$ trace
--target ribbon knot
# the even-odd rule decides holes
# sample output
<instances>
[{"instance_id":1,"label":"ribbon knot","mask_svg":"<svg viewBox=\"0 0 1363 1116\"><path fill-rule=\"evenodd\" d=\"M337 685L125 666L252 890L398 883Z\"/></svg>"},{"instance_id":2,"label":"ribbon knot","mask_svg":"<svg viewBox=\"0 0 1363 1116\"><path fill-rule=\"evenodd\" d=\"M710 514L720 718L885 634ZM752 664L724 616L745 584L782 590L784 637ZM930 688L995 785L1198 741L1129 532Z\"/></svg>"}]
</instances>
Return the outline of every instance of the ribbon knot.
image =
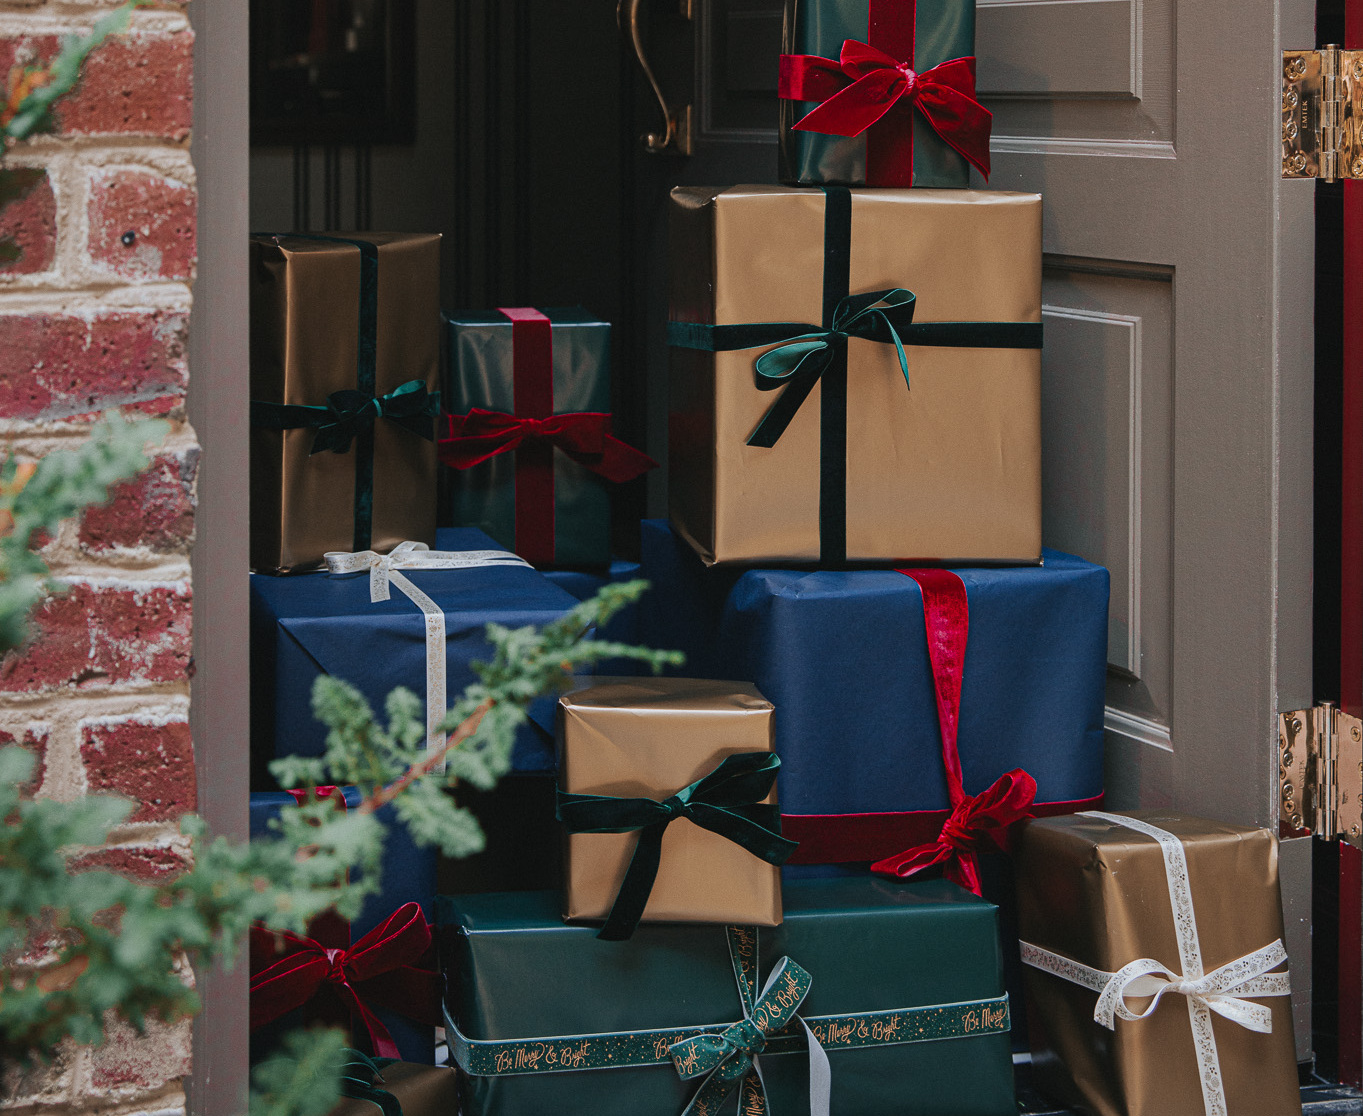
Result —
<instances>
[{"instance_id":1,"label":"ribbon knot","mask_svg":"<svg viewBox=\"0 0 1363 1116\"><path fill-rule=\"evenodd\" d=\"M898 59L870 44L851 39L843 42L838 61L810 55L781 55L778 95L784 99L821 102L794 125L796 130L849 137L859 136L881 121L902 99L918 111L940 138L988 178L991 113L975 99L975 57L969 56L948 60L923 72L914 72L911 59ZM911 184L911 155L909 181L884 185L907 185Z\"/></svg>"},{"instance_id":2,"label":"ribbon knot","mask_svg":"<svg viewBox=\"0 0 1363 1116\"><path fill-rule=\"evenodd\" d=\"M797 1012L812 985L812 976L787 956L777 963L756 1001L752 1003L752 991L744 978L739 981L745 1012L744 1018L717 1034L706 1034L677 1043L668 1049L678 1075L684 1080L707 1075L681 1116L707 1116L715 1112L738 1083L743 1082L745 1096L754 1098L751 1106L745 1104L744 1111L766 1112L766 1098L757 1058L765 1050L767 1039L798 1021L805 1034L810 1056L810 1112L816 1116L826 1116L829 1110L830 1082L827 1054Z\"/></svg>"},{"instance_id":3,"label":"ribbon knot","mask_svg":"<svg viewBox=\"0 0 1363 1116\"><path fill-rule=\"evenodd\" d=\"M405 570L445 570L507 565L528 566L524 560L509 552L500 550L449 552L432 550L424 543L404 540L385 556L371 550L352 552L328 552L323 556L328 571L333 577L368 572L371 604L391 599L391 587L395 586L423 612L425 627L427 749L438 749L444 740L438 728L446 713L446 625L443 609L400 571Z\"/></svg>"},{"instance_id":4,"label":"ribbon knot","mask_svg":"<svg viewBox=\"0 0 1363 1116\"><path fill-rule=\"evenodd\" d=\"M652 458L610 434L612 417L606 413L582 412L541 417L525 417L473 408L466 415L445 415L445 429L438 443L440 457L445 464L457 469L468 469L528 443L547 442L587 469L614 483L622 483L636 478L657 465Z\"/></svg>"},{"instance_id":5,"label":"ribbon knot","mask_svg":"<svg viewBox=\"0 0 1363 1116\"><path fill-rule=\"evenodd\" d=\"M349 1009L365 1026L377 1055L396 1059L399 1053L388 1030L366 1003L373 1000L423 1022L438 1023L437 973L415 967L431 947L432 935L418 904L411 901L347 948L327 948L311 938L285 931L279 934L258 924L251 929L253 954L273 955L277 936L293 949L283 959L252 975L250 985L250 1025L253 1030L307 1003L325 983L332 986Z\"/></svg>"},{"instance_id":6,"label":"ribbon knot","mask_svg":"<svg viewBox=\"0 0 1363 1116\"><path fill-rule=\"evenodd\" d=\"M768 863L779 865L789 858L797 844L780 836L778 807L764 800L770 796L780 765L779 757L769 752L729 754L711 773L662 800L557 792L557 816L569 833L624 833L639 830L639 839L614 904L598 937L604 940L627 940L641 920L659 868L663 836L669 824L681 817L728 839Z\"/></svg>"}]
</instances>

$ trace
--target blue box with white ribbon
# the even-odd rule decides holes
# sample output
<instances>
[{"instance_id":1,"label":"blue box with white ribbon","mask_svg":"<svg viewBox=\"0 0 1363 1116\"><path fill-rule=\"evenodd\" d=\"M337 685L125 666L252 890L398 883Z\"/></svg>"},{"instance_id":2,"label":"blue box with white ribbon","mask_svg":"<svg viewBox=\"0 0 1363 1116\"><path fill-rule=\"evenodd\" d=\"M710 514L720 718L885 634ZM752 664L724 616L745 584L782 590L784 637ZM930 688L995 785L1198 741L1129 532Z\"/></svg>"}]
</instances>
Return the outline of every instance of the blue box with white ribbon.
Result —
<instances>
[{"instance_id":1,"label":"blue box with white ribbon","mask_svg":"<svg viewBox=\"0 0 1363 1116\"><path fill-rule=\"evenodd\" d=\"M286 577L250 575L252 782L257 790L275 789L267 763L284 755L316 756L324 752L326 729L313 715L311 698L314 681L325 673L355 685L381 717L387 693L402 685L434 707L454 702L474 677L468 664L493 655L484 630L490 621L510 627L540 626L558 619L579 602L502 548L479 529L463 528L441 533L447 551L410 551L393 558L381 576L372 573L373 560L354 556L332 562L347 573L323 571ZM517 738L512 769L520 771L552 770L555 694L536 701ZM387 578L387 599L376 599L374 582ZM428 636L429 611L439 612L439 622ZM443 641L433 632L443 623Z\"/></svg>"}]
</instances>

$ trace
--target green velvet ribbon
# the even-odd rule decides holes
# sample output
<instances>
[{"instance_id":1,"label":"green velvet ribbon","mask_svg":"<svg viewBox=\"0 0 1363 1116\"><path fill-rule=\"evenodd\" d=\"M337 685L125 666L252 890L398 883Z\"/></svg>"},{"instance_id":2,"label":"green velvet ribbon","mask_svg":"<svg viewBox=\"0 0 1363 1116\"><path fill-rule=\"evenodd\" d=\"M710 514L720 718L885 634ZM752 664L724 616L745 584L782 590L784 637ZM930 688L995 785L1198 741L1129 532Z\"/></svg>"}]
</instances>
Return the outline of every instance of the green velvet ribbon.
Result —
<instances>
[{"instance_id":1,"label":"green velvet ribbon","mask_svg":"<svg viewBox=\"0 0 1363 1116\"><path fill-rule=\"evenodd\" d=\"M341 1092L343 1097L369 1101L379 1107L383 1116L403 1116L401 1104L392 1093L377 1087L376 1082L382 1082L382 1070L394 1063L393 1059L373 1058L356 1049L347 1049L343 1052L345 1059L341 1072Z\"/></svg>"},{"instance_id":2,"label":"green velvet ribbon","mask_svg":"<svg viewBox=\"0 0 1363 1116\"><path fill-rule=\"evenodd\" d=\"M640 922L658 872L662 840L668 825L682 817L731 841L768 863L780 865L795 851L796 843L779 836L779 808L764 801L770 794L780 766L780 757L768 751L729 755L713 771L660 802L649 798L630 798L557 792L557 816L570 833L623 833L639 830L638 843L611 910L598 938L614 941L627 940Z\"/></svg>"},{"instance_id":3,"label":"green velvet ribbon","mask_svg":"<svg viewBox=\"0 0 1363 1116\"><path fill-rule=\"evenodd\" d=\"M669 321L666 341L670 346L710 352L734 351L776 345L755 361L756 384L760 390L786 389L764 416L747 441L750 446L773 447L834 358L839 345L853 338L894 345L900 368L908 385L910 376L904 346L996 348L1042 348L1042 323L973 321L913 323L916 295L902 288L897 288L847 296L838 301L829 328L804 323L782 322L729 325Z\"/></svg>"}]
</instances>

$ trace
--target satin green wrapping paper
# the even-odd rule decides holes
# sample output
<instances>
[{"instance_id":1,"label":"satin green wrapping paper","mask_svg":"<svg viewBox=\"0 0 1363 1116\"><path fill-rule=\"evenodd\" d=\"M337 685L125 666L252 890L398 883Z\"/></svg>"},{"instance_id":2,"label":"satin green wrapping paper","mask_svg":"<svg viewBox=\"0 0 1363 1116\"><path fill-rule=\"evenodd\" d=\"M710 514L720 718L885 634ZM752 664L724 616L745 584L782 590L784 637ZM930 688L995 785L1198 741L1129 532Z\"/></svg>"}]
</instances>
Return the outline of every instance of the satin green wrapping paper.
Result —
<instances>
[{"instance_id":1,"label":"satin green wrapping paper","mask_svg":"<svg viewBox=\"0 0 1363 1116\"><path fill-rule=\"evenodd\" d=\"M592 927L564 926L552 891L442 898L436 910L448 1016L466 1037L477 1040L549 1037L731 1023L742 1014L723 927L645 924L625 943L599 941ZM759 987L781 956L789 956L813 975L813 985L800 1013L808 1017L990 999L1003 994L996 908L944 881L908 884L863 877L796 881L786 885L783 926L759 930ZM1010 1039L1006 1031L959 1038L856 1049L828 1049L832 1073L832 1116L1014 1116ZM460 1079L463 1116L509 1116L551 1112L558 1116L679 1116L695 1089L667 1064ZM802 1053L765 1056L762 1069L773 1116L800 1116L808 1111L807 1057Z\"/></svg>"},{"instance_id":2,"label":"satin green wrapping paper","mask_svg":"<svg viewBox=\"0 0 1363 1116\"><path fill-rule=\"evenodd\" d=\"M497 311L456 311L445 316L446 355L442 396L446 413L463 414L474 408L514 414L512 322ZM554 413L611 412L610 326L580 308L544 309L552 324ZM611 508L608 482L556 449L554 455L555 564L566 566L603 566L608 564ZM453 525L479 527L510 550L515 547L515 451L466 470L448 469Z\"/></svg>"},{"instance_id":3,"label":"satin green wrapping paper","mask_svg":"<svg viewBox=\"0 0 1363 1116\"><path fill-rule=\"evenodd\" d=\"M792 184L865 186L867 133L852 138L793 130L793 125L816 106L814 102L780 101L779 181ZM838 59L844 40L868 41L868 0L786 0L782 52ZM952 59L974 55L975 0L917 0L913 69L919 73ZM913 187L964 188L969 185L969 164L940 138L918 112L914 113Z\"/></svg>"}]
</instances>

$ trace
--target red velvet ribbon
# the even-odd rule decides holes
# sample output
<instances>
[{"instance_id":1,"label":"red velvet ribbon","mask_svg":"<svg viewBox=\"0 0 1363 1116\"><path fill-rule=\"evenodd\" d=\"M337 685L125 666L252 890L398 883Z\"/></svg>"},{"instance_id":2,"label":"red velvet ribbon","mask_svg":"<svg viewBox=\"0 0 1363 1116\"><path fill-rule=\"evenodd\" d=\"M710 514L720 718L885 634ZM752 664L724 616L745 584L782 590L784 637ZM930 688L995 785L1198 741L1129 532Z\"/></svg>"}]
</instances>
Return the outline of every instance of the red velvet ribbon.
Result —
<instances>
[{"instance_id":1,"label":"red velvet ribbon","mask_svg":"<svg viewBox=\"0 0 1363 1116\"><path fill-rule=\"evenodd\" d=\"M527 418L474 408L466 415L445 415L446 429L439 442L441 461L454 468L466 469L485 462L502 453L518 450L535 440L548 442L591 471L614 483L620 483L634 479L657 465L654 459L610 434L611 416L605 413L585 412L556 415L545 418Z\"/></svg>"},{"instance_id":2,"label":"red velvet ribbon","mask_svg":"<svg viewBox=\"0 0 1363 1116\"><path fill-rule=\"evenodd\" d=\"M1008 829L1030 814L1037 787L1034 779L1023 770L1010 771L979 795L971 796L964 791L957 741L961 694L969 621L968 599L964 583L957 573L941 569L905 569L897 571L915 580L921 587L927 640L940 726L943 765L951 809L936 838L871 864L873 872L905 879L931 868L940 868L945 877L977 894L981 893L977 853L990 847L1006 849Z\"/></svg>"},{"instance_id":3,"label":"red velvet ribbon","mask_svg":"<svg viewBox=\"0 0 1363 1116\"><path fill-rule=\"evenodd\" d=\"M795 129L851 137L867 133L867 186L907 187L913 185L913 110L917 110L940 138L988 178L990 171L989 139L993 115L976 100L976 59L972 56L949 60L918 74L913 69L916 4L913 0L870 0L867 43L851 39L844 41L838 61L809 55L781 55L778 92L782 99L821 102L795 125Z\"/></svg>"},{"instance_id":4,"label":"red velvet ribbon","mask_svg":"<svg viewBox=\"0 0 1363 1116\"><path fill-rule=\"evenodd\" d=\"M325 986L329 986L367 1029L375 1056L397 1058L400 1054L390 1034L369 1005L395 1010L419 1022L439 1026L438 972L415 967L431 947L431 933L418 903L408 903L348 948L329 947L313 939L286 931L277 932L258 925L251 929L250 1027L254 1030L309 1002ZM261 968L272 956L278 956L281 940L288 953L282 960Z\"/></svg>"}]
</instances>

